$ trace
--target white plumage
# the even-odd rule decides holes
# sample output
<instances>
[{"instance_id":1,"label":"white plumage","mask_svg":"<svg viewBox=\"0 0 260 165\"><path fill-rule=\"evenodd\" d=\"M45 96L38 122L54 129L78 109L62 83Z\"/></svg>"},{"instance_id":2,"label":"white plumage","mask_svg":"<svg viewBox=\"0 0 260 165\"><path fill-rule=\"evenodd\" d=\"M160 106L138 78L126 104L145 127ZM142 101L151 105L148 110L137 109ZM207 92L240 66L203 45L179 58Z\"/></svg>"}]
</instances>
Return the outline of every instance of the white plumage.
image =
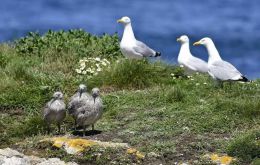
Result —
<instances>
[{"instance_id":1,"label":"white plumage","mask_svg":"<svg viewBox=\"0 0 260 165\"><path fill-rule=\"evenodd\" d=\"M159 52L157 52L147 46L147 45L140 41L136 40L132 27L130 18L128 17L123 17L116 22L121 23L124 25L124 30L122 39L120 43L120 47L122 54L126 57L130 59L141 59L144 57L156 57L161 55L161 53Z\"/></svg>"},{"instance_id":2,"label":"white plumage","mask_svg":"<svg viewBox=\"0 0 260 165\"><path fill-rule=\"evenodd\" d=\"M185 34L177 39L177 41L181 43L181 46L178 57L178 63L183 66L190 71L196 72L207 73L208 71L208 66L206 62L201 59L198 58L193 56L190 51L189 43L189 39Z\"/></svg>"},{"instance_id":3,"label":"white plumage","mask_svg":"<svg viewBox=\"0 0 260 165\"><path fill-rule=\"evenodd\" d=\"M209 57L208 62L209 73L214 79L222 81L248 81L248 79L239 72L233 65L226 61L222 60L217 49L216 49L215 45L211 39L206 37L197 42L194 43L194 45L204 45L206 48L208 52Z\"/></svg>"}]
</instances>

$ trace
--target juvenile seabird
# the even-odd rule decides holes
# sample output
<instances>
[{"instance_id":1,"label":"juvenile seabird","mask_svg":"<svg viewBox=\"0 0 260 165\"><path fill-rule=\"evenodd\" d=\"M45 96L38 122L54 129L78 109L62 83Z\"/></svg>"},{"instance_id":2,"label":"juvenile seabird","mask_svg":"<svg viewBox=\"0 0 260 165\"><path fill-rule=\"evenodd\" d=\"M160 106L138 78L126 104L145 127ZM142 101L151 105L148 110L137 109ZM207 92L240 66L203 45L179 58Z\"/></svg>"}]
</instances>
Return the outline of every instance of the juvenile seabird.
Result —
<instances>
[{"instance_id":1,"label":"juvenile seabird","mask_svg":"<svg viewBox=\"0 0 260 165\"><path fill-rule=\"evenodd\" d=\"M198 58L193 56L190 51L189 43L189 39L188 36L184 35L180 36L182 37L177 38L177 41L181 43L181 46L178 57L178 63L186 68L191 71L205 73L209 72L208 71L208 67L206 62Z\"/></svg>"},{"instance_id":2,"label":"juvenile seabird","mask_svg":"<svg viewBox=\"0 0 260 165\"><path fill-rule=\"evenodd\" d=\"M192 45L203 45L206 47L209 56L208 61L209 74L215 79L221 81L243 81L245 82L249 80L244 76L231 64L230 63L223 60L222 59L219 54L218 50L216 49L215 45L211 39L207 37L206 37L197 42L196 42Z\"/></svg>"},{"instance_id":3,"label":"juvenile seabird","mask_svg":"<svg viewBox=\"0 0 260 165\"><path fill-rule=\"evenodd\" d=\"M147 45L140 41L136 40L131 24L131 21L129 17L122 17L121 19L117 20L118 23L122 23L124 26L124 30L122 39L120 43L120 48L123 55L130 59L136 58L134 59L140 59L144 57L156 57L161 55L161 53L159 52L157 52L147 46Z\"/></svg>"},{"instance_id":4,"label":"juvenile seabird","mask_svg":"<svg viewBox=\"0 0 260 165\"><path fill-rule=\"evenodd\" d=\"M92 98L90 94L87 93L87 89L86 85L82 84L80 84L78 89L76 93L71 97L69 102L68 105L68 113L73 116L75 123L74 122L74 127L76 130L76 124L77 126L76 120L77 116L79 113L78 109L86 104L87 104L88 101Z\"/></svg>"},{"instance_id":5,"label":"juvenile seabird","mask_svg":"<svg viewBox=\"0 0 260 165\"><path fill-rule=\"evenodd\" d=\"M55 123L57 123L59 134L60 132L60 127L62 122L66 116L66 106L63 99L63 94L60 92L55 92L53 95L53 97L45 106L43 110L43 118L46 123L47 123L48 129L48 133L50 133L50 124Z\"/></svg>"},{"instance_id":6,"label":"juvenile seabird","mask_svg":"<svg viewBox=\"0 0 260 165\"><path fill-rule=\"evenodd\" d=\"M100 97L100 92L98 88L93 88L92 91L92 98L90 102L84 106L78 109L79 113L78 117L77 118L77 123L79 126L83 126L84 130L84 134L85 136L86 128L87 127L91 125L92 126L92 130L94 130L94 125L98 119L99 120L102 116L103 110L103 105L102 100Z\"/></svg>"}]
</instances>

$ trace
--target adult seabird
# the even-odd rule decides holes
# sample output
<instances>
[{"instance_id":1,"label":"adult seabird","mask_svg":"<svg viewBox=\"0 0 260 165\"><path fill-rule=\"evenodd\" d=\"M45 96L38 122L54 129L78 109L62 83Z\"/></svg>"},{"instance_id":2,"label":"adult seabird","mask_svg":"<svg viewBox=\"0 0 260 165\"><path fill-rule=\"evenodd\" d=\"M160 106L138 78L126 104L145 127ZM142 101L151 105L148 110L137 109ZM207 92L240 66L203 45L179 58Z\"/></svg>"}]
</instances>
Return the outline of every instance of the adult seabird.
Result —
<instances>
[{"instance_id":1,"label":"adult seabird","mask_svg":"<svg viewBox=\"0 0 260 165\"><path fill-rule=\"evenodd\" d=\"M239 72L233 65L226 61L222 60L217 49L216 48L214 43L211 38L206 37L195 43L192 45L204 45L206 48L208 52L209 57L208 59L208 63L209 73L214 79L222 81L242 81L246 82L249 80Z\"/></svg>"},{"instance_id":2,"label":"adult seabird","mask_svg":"<svg viewBox=\"0 0 260 165\"><path fill-rule=\"evenodd\" d=\"M120 48L123 55L130 59L140 59L144 57L156 57L161 55L161 53L159 52L157 52L147 46L147 45L140 41L136 40L131 24L131 20L130 18L125 16L118 20L117 21L118 23L122 23L124 26L124 30L122 39L120 43Z\"/></svg>"},{"instance_id":3,"label":"adult seabird","mask_svg":"<svg viewBox=\"0 0 260 165\"><path fill-rule=\"evenodd\" d=\"M178 57L178 63L186 68L191 71L205 73L209 72L208 71L208 66L206 62L198 58L193 56L190 51L189 43L189 39L188 36L184 35L180 36L182 37L177 38L177 41L181 43L181 46Z\"/></svg>"}]
</instances>

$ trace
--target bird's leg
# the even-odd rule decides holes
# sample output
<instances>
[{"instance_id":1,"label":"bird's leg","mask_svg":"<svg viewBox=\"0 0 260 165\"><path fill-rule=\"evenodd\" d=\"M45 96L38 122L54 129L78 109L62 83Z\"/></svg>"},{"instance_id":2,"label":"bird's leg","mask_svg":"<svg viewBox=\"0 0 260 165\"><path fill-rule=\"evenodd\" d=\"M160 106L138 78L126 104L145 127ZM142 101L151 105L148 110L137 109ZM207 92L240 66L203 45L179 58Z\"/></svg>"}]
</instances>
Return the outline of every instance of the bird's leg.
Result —
<instances>
[{"instance_id":1,"label":"bird's leg","mask_svg":"<svg viewBox=\"0 0 260 165\"><path fill-rule=\"evenodd\" d=\"M96 130L94 128L94 124L92 124L92 131Z\"/></svg>"},{"instance_id":2,"label":"bird's leg","mask_svg":"<svg viewBox=\"0 0 260 165\"><path fill-rule=\"evenodd\" d=\"M232 81L228 81L229 85L230 90L231 89Z\"/></svg>"},{"instance_id":3,"label":"bird's leg","mask_svg":"<svg viewBox=\"0 0 260 165\"><path fill-rule=\"evenodd\" d=\"M85 137L86 133L86 126L84 124L83 129L83 137Z\"/></svg>"},{"instance_id":4,"label":"bird's leg","mask_svg":"<svg viewBox=\"0 0 260 165\"><path fill-rule=\"evenodd\" d=\"M214 86L216 87L214 88L220 88L218 87L223 88L223 82L218 80L215 80Z\"/></svg>"},{"instance_id":5,"label":"bird's leg","mask_svg":"<svg viewBox=\"0 0 260 165\"><path fill-rule=\"evenodd\" d=\"M61 130L61 124L59 123L57 123L58 129L58 134L60 134Z\"/></svg>"},{"instance_id":6,"label":"bird's leg","mask_svg":"<svg viewBox=\"0 0 260 165\"><path fill-rule=\"evenodd\" d=\"M48 123L47 128L47 134L50 134L50 125Z\"/></svg>"},{"instance_id":7,"label":"bird's leg","mask_svg":"<svg viewBox=\"0 0 260 165\"><path fill-rule=\"evenodd\" d=\"M74 131L76 131L77 123L76 118L74 121Z\"/></svg>"}]
</instances>

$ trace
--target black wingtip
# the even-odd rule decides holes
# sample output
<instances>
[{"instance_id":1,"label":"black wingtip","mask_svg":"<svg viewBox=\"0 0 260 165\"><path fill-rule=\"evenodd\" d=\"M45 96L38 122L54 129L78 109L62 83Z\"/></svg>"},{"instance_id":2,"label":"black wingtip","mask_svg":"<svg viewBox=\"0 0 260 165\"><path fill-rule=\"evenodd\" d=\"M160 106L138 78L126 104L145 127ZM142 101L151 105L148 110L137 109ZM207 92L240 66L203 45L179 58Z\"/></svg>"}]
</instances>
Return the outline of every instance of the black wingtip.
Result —
<instances>
[{"instance_id":1,"label":"black wingtip","mask_svg":"<svg viewBox=\"0 0 260 165\"><path fill-rule=\"evenodd\" d=\"M160 52L156 52L155 57L157 57L161 56L161 53Z\"/></svg>"},{"instance_id":2,"label":"black wingtip","mask_svg":"<svg viewBox=\"0 0 260 165\"><path fill-rule=\"evenodd\" d=\"M244 82L249 82L249 80L244 76L242 76L241 79L238 80Z\"/></svg>"}]
</instances>

